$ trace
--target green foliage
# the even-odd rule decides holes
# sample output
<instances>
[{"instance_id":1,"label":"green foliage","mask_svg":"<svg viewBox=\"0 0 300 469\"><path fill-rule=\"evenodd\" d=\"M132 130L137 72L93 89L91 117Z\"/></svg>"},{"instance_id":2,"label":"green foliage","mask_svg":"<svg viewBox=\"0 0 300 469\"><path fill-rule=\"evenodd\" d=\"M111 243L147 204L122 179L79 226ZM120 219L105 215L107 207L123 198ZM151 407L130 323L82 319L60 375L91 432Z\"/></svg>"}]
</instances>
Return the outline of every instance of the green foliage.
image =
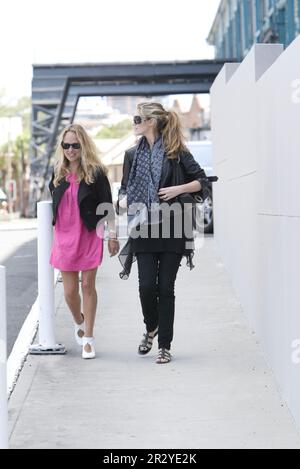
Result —
<instances>
[{"instance_id":1,"label":"green foliage","mask_svg":"<svg viewBox=\"0 0 300 469\"><path fill-rule=\"evenodd\" d=\"M116 124L104 127L100 130L96 136L96 138L108 139L113 138L121 138L129 134L132 130L132 123L130 119L126 119Z\"/></svg>"},{"instance_id":2,"label":"green foliage","mask_svg":"<svg viewBox=\"0 0 300 469\"><path fill-rule=\"evenodd\" d=\"M28 163L28 159L30 136L30 125L31 103L31 98L27 97L23 97L15 102L10 102L6 97L4 92L0 90L0 117L21 117L22 121L23 132L14 140L6 143L0 147L0 186L4 188L8 177L11 177L18 182L21 176L25 173Z\"/></svg>"},{"instance_id":3,"label":"green foliage","mask_svg":"<svg viewBox=\"0 0 300 469\"><path fill-rule=\"evenodd\" d=\"M22 118L23 128L25 133L29 133L30 125L31 97L23 97L19 99L16 103L11 103L6 99L4 91L0 89L0 117L16 117L20 116Z\"/></svg>"}]
</instances>

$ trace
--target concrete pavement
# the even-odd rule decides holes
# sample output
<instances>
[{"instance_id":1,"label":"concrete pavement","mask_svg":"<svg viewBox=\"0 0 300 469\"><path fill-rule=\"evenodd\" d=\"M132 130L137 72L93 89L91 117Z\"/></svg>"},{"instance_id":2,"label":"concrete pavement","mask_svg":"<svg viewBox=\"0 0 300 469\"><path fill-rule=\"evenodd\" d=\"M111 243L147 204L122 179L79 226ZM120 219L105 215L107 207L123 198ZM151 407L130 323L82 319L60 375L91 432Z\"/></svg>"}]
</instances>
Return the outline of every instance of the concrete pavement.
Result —
<instances>
[{"instance_id":1,"label":"concrete pavement","mask_svg":"<svg viewBox=\"0 0 300 469\"><path fill-rule=\"evenodd\" d=\"M196 268L190 272L183 261L177 280L177 296L174 340L172 349L173 361L167 365L155 365L157 341L149 354L143 357L137 355L137 347L143 332L137 285L136 264L130 279L126 281L119 279L120 264L116 258L110 259L106 252L103 264L98 273L97 284L99 299L95 334L97 358L93 360L83 360L73 337L73 326L63 298L62 283L57 283L56 300L57 307L56 326L57 341L63 342L69 352L63 356L28 356L9 403L10 448L100 448L115 449L146 448L150 449L169 448L300 448L300 436L289 410L281 399L271 371L267 367L256 335L249 329L241 307L234 294L229 276L217 256L213 238L206 238L204 246L195 256Z\"/></svg>"}]
</instances>

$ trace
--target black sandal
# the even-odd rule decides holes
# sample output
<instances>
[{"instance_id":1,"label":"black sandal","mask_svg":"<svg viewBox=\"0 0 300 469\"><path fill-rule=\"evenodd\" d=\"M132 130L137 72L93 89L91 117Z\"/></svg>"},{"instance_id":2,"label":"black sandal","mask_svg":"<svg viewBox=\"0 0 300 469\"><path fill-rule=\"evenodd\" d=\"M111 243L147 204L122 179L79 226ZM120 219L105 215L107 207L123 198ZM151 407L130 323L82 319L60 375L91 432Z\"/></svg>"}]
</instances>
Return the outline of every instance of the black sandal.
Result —
<instances>
[{"instance_id":1,"label":"black sandal","mask_svg":"<svg viewBox=\"0 0 300 469\"><path fill-rule=\"evenodd\" d=\"M156 359L156 363L159 364L163 364L168 363L170 362L172 358L171 354L169 350L165 348L161 348L160 350L159 348L158 354Z\"/></svg>"},{"instance_id":2,"label":"black sandal","mask_svg":"<svg viewBox=\"0 0 300 469\"><path fill-rule=\"evenodd\" d=\"M150 332L147 332L143 334L143 338L138 348L138 353L142 355L144 355L148 353L152 348L153 342L153 340L158 333L158 326L154 331Z\"/></svg>"}]
</instances>

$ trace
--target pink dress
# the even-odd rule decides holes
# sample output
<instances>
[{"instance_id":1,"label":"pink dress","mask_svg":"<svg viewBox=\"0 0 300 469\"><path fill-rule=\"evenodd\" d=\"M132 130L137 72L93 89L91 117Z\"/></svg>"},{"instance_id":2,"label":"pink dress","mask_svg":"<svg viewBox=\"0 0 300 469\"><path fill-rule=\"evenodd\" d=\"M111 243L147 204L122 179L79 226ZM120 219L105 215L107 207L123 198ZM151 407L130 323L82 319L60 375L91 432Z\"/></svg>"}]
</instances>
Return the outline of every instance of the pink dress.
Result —
<instances>
[{"instance_id":1,"label":"pink dress","mask_svg":"<svg viewBox=\"0 0 300 469\"><path fill-rule=\"evenodd\" d=\"M101 264L103 256L103 238L104 228L97 229L98 235L95 230L89 232L81 219L78 204L77 197L79 185L76 181L76 174L69 174L66 179L70 182L70 185L64 194L59 204L56 222L54 229L54 236L50 260L50 264L54 267L62 271L82 271L94 269Z\"/></svg>"}]
</instances>

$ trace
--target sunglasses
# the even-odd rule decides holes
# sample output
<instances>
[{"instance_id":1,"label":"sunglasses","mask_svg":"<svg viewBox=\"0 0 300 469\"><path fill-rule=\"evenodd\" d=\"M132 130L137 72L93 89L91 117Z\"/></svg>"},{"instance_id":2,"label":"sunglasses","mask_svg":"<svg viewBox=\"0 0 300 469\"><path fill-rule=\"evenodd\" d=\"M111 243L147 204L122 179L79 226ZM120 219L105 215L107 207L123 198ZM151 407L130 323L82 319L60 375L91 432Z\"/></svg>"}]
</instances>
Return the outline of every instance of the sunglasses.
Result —
<instances>
[{"instance_id":1,"label":"sunglasses","mask_svg":"<svg viewBox=\"0 0 300 469\"><path fill-rule=\"evenodd\" d=\"M81 147L80 143L69 143L61 142L61 145L64 150L66 150L70 148L71 146L72 148L77 150L81 148Z\"/></svg>"},{"instance_id":2,"label":"sunglasses","mask_svg":"<svg viewBox=\"0 0 300 469\"><path fill-rule=\"evenodd\" d=\"M144 121L147 120L148 120L148 118L144 118L138 115L134 115L136 116L133 116L133 122L135 125L140 124Z\"/></svg>"}]
</instances>

